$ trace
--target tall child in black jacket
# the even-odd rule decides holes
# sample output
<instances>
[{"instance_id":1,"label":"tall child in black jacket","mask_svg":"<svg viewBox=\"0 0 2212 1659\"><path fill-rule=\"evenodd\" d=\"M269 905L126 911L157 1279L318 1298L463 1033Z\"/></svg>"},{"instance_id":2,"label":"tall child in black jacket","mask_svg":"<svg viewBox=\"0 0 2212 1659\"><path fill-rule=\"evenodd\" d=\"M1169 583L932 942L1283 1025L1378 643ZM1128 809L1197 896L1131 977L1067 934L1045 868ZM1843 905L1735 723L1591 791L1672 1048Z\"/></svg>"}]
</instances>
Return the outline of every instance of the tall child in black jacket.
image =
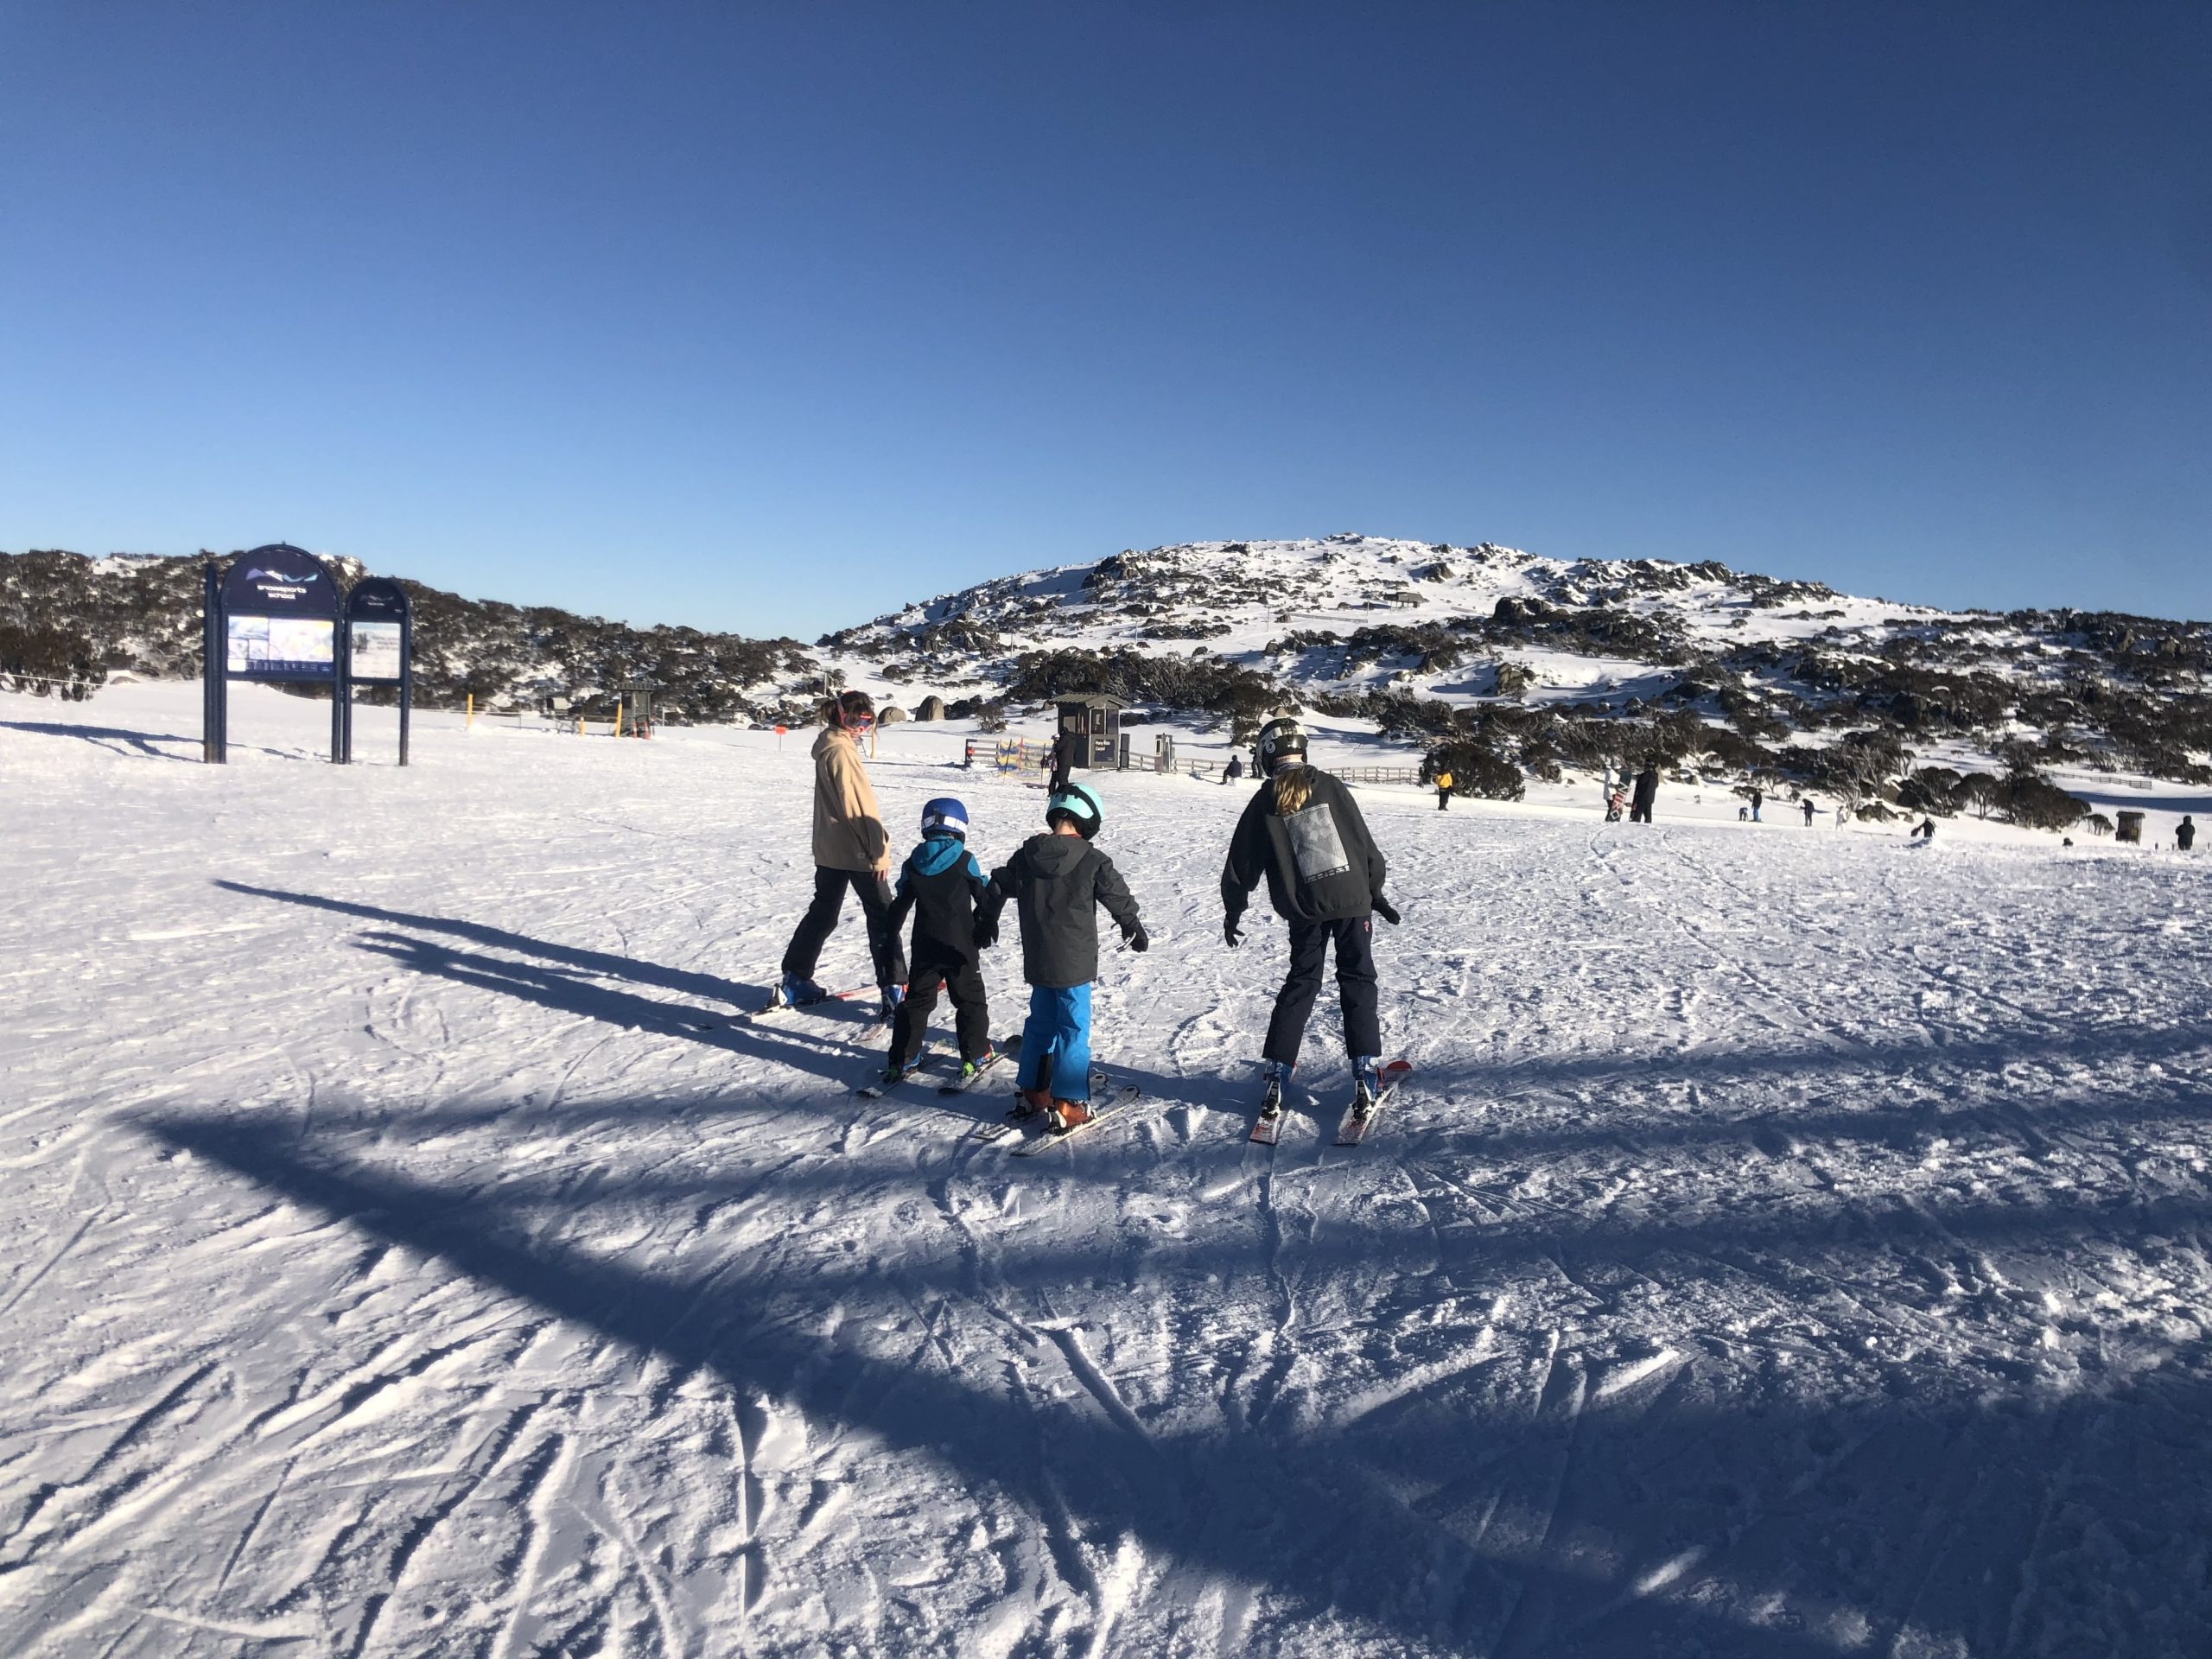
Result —
<instances>
[{"instance_id":1,"label":"tall child in black jacket","mask_svg":"<svg viewBox=\"0 0 2212 1659\"><path fill-rule=\"evenodd\" d=\"M1294 720L1276 720L1262 730L1259 741L1260 766L1266 779L1239 820L1222 874L1225 942L1233 948L1242 941L1239 924L1251 891L1264 876L1274 908L1289 925L1291 963L1270 1021L1263 1052L1265 1087L1262 1112L1270 1116L1280 1109L1283 1079L1295 1065L1329 949L1334 944L1345 1039L1355 1071L1355 1112L1376 1099L1381 1044L1370 913L1380 913L1395 925L1399 916L1382 894L1387 867L1351 793L1338 779L1306 764L1307 735Z\"/></svg>"},{"instance_id":2,"label":"tall child in black jacket","mask_svg":"<svg viewBox=\"0 0 2212 1659\"><path fill-rule=\"evenodd\" d=\"M958 799L940 798L926 803L920 820L924 840L903 863L889 911L889 934L895 939L910 912L915 916L909 976L895 1013L886 1083L899 1082L917 1069L940 986L950 992L964 1080L992 1059L986 993L979 966L976 910L988 891L980 867L965 845L967 812Z\"/></svg>"},{"instance_id":3,"label":"tall child in black jacket","mask_svg":"<svg viewBox=\"0 0 2212 1659\"><path fill-rule=\"evenodd\" d=\"M976 922L980 943L995 940L998 914L1009 899L1015 903L1021 932L1025 977L1033 988L1020 1057L1020 1098L1027 1115L1044 1113L1052 1131L1062 1134L1088 1121L1090 982L1098 976L1097 908L1104 907L1133 950L1143 952L1149 944L1134 899L1109 858L1090 843L1103 822L1100 804L1089 787L1074 783L1048 798L1046 832L1025 842L1007 864L994 873Z\"/></svg>"}]
</instances>

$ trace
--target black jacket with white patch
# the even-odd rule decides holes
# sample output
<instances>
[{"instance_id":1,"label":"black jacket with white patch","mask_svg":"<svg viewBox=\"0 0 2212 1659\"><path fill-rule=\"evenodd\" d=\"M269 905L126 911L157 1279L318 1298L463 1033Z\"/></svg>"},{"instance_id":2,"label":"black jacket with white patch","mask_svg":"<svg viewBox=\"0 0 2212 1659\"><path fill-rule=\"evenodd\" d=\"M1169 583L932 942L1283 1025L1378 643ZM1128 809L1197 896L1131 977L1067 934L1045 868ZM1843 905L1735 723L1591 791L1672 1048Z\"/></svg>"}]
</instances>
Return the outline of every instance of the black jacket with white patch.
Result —
<instances>
[{"instance_id":1,"label":"black jacket with white patch","mask_svg":"<svg viewBox=\"0 0 2212 1659\"><path fill-rule=\"evenodd\" d=\"M1235 831L1221 878L1222 899L1230 918L1242 916L1250 892L1264 876L1274 911L1287 920L1300 922L1334 921L1367 917L1383 891L1387 866L1349 789L1338 779L1316 768L1308 768L1313 789L1305 807L1286 817L1276 813L1274 782L1263 782L1248 804Z\"/></svg>"}]
</instances>

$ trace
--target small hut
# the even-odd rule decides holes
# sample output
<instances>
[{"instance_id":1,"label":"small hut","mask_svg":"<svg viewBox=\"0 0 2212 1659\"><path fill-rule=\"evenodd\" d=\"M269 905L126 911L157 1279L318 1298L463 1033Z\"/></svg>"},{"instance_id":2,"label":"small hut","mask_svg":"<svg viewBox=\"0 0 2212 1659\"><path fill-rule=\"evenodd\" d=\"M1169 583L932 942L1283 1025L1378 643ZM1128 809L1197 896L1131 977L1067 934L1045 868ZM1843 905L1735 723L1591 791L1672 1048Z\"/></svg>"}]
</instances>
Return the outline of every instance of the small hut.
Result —
<instances>
[{"instance_id":1,"label":"small hut","mask_svg":"<svg viewBox=\"0 0 2212 1659\"><path fill-rule=\"evenodd\" d=\"M913 717L917 721L935 721L945 718L946 706L943 698L933 694L923 696L916 706Z\"/></svg>"},{"instance_id":2,"label":"small hut","mask_svg":"<svg viewBox=\"0 0 2212 1659\"><path fill-rule=\"evenodd\" d=\"M2145 815L2142 810L2118 810L2115 815L2116 821L2115 841L2120 843L2140 845Z\"/></svg>"},{"instance_id":3,"label":"small hut","mask_svg":"<svg viewBox=\"0 0 2212 1659\"><path fill-rule=\"evenodd\" d=\"M1071 694L1056 699L1058 732L1078 734L1082 740L1076 747L1074 766L1093 769L1114 769L1120 764L1122 715L1128 707L1127 701L1107 693Z\"/></svg>"},{"instance_id":4,"label":"small hut","mask_svg":"<svg viewBox=\"0 0 2212 1659\"><path fill-rule=\"evenodd\" d=\"M641 677L617 686L620 696L616 718L616 734L650 738L655 721L654 697L665 688L663 683Z\"/></svg>"}]
</instances>

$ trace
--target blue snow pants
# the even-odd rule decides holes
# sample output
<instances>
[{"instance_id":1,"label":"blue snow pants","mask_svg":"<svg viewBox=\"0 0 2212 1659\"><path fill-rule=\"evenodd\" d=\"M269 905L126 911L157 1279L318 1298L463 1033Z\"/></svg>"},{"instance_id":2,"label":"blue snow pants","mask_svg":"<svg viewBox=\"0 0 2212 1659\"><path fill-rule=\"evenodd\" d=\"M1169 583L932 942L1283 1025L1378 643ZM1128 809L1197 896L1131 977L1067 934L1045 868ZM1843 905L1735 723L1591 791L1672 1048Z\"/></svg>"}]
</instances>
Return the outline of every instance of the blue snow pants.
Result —
<instances>
[{"instance_id":1,"label":"blue snow pants","mask_svg":"<svg viewBox=\"0 0 2212 1659\"><path fill-rule=\"evenodd\" d=\"M1032 987L1028 1015L1023 1029L1020 1064L1021 1087L1049 1090L1054 1098L1086 1102L1089 1096L1090 986L1087 983L1070 988Z\"/></svg>"}]
</instances>

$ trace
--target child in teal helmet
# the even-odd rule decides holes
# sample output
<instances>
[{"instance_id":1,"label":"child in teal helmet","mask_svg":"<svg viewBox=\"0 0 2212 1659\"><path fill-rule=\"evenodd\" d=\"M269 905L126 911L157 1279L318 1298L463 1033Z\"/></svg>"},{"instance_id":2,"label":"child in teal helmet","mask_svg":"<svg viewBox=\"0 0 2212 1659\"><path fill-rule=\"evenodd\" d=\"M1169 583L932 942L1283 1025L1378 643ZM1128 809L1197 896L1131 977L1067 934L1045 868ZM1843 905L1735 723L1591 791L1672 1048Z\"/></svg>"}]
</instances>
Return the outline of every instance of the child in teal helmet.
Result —
<instances>
[{"instance_id":1,"label":"child in teal helmet","mask_svg":"<svg viewBox=\"0 0 2212 1659\"><path fill-rule=\"evenodd\" d=\"M976 920L979 944L995 940L999 913L1009 900L1015 905L1021 933L1024 974L1033 991L1020 1056L1020 1100L1028 1115L1045 1114L1053 1133L1065 1133L1089 1120L1090 989L1098 969L1097 909L1105 909L1132 950L1141 952L1149 945L1135 900L1110 859L1092 843L1103 821L1097 797L1084 785L1071 784L1048 798L1046 833L1031 837L993 877Z\"/></svg>"}]
</instances>

